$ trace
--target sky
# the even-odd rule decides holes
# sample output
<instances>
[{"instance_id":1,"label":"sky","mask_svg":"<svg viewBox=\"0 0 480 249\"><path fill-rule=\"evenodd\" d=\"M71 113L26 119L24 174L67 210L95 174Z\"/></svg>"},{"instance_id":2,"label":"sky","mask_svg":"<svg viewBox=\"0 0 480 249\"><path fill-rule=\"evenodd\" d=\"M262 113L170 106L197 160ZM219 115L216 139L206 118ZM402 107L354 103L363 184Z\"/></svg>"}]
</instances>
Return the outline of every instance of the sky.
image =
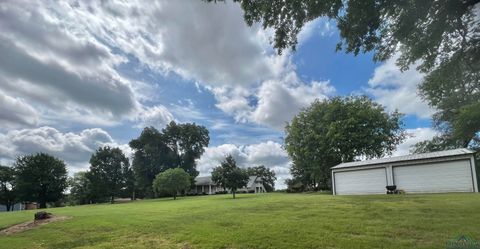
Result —
<instances>
[{"instance_id":1,"label":"sky","mask_svg":"<svg viewBox=\"0 0 480 249\"><path fill-rule=\"evenodd\" d=\"M282 188L289 175L290 160L282 145L283 127L297 113L316 99L327 99L334 96L367 95L384 106L389 112L397 109L404 114L405 129L411 135L395 150L394 155L408 154L410 145L433 137L436 133L431 127L431 117L434 112L417 94L417 86L424 76L413 68L401 73L395 63L396 56L382 63L373 63L371 52L355 56L341 52L335 52L335 45L340 39L335 23L326 19L317 19L307 24L300 33L297 51L287 51L279 56L270 44L273 30L263 30L258 23L250 27L245 24L240 6L232 2L212 4L197 0L151 2L147 1L28 1L6 0L0 6L0 106L0 164L11 165L17 156L39 152L49 153L62 159L67 163L70 174L87 169L90 156L98 147L106 145L119 147L129 156L133 155L127 142L139 136L144 126L153 126L160 130L170 121L195 123L206 126L210 133L210 145L196 164L201 176L206 175L228 154L232 154L241 167L264 165L274 170L278 178L276 186Z\"/></svg>"}]
</instances>

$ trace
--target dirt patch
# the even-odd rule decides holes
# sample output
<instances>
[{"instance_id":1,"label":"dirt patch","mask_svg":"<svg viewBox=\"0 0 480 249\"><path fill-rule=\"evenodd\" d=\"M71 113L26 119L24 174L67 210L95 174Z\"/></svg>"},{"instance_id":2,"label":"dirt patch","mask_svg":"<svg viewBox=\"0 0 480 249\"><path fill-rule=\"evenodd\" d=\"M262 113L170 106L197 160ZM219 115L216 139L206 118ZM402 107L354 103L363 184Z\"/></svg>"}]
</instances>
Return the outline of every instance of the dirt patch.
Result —
<instances>
[{"instance_id":1,"label":"dirt patch","mask_svg":"<svg viewBox=\"0 0 480 249\"><path fill-rule=\"evenodd\" d=\"M19 233L28 230L33 229L39 226L53 222L66 220L71 218L72 217L62 216L53 216L47 219L34 221L30 221L18 224L11 226L2 230L0 230L0 235L9 235Z\"/></svg>"}]
</instances>

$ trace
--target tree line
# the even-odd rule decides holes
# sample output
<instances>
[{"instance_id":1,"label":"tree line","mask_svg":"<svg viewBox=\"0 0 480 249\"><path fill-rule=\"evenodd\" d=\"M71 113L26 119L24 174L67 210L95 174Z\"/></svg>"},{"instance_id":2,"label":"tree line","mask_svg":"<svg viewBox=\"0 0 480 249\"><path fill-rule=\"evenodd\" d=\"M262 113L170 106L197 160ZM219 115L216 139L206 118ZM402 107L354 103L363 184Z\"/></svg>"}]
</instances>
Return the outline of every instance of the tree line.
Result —
<instances>
[{"instance_id":1,"label":"tree line","mask_svg":"<svg viewBox=\"0 0 480 249\"><path fill-rule=\"evenodd\" d=\"M72 177L68 177L65 161L45 153L38 153L18 157L11 167L5 166L0 166L0 204L5 205L8 212L12 209L14 204L18 202L37 202L40 208L45 208L49 202L53 207L67 203L77 205L93 203L109 202L113 203L115 198L119 197L132 199L141 198L150 198L167 195L176 198L179 193L183 194L194 185L194 179L199 173L196 169L196 161L204 152L209 143L209 132L205 127L190 123L178 124L173 121L160 131L152 127L145 127L139 137L130 141L129 145L133 149L132 165L129 159L120 148L105 146L98 148L92 155L89 161L89 170L74 173ZM275 173L264 166L259 166L245 169L247 180L249 175L257 175L265 178L265 188L273 192L275 179Z\"/></svg>"}]
</instances>

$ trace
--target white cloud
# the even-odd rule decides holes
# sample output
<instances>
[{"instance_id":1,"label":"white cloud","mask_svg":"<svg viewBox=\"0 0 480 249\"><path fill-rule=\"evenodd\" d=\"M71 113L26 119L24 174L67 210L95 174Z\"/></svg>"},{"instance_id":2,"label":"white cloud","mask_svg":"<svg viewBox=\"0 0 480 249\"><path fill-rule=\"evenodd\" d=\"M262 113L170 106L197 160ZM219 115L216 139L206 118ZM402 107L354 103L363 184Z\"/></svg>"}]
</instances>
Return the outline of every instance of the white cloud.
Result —
<instances>
[{"instance_id":1,"label":"white cloud","mask_svg":"<svg viewBox=\"0 0 480 249\"><path fill-rule=\"evenodd\" d=\"M141 128L151 126L155 127L158 129L160 129L167 125L170 121L174 120L173 116L167 108L161 105L156 105L158 106L148 107L144 109L144 110L140 112L136 119L137 123L134 127Z\"/></svg>"},{"instance_id":2,"label":"white cloud","mask_svg":"<svg viewBox=\"0 0 480 249\"><path fill-rule=\"evenodd\" d=\"M224 160L227 155L232 155L236 161L239 167L250 167L258 165L262 165L275 171L277 177L276 188L285 188L284 181L290 176L289 169L291 162L286 152L278 142L268 141L263 143L248 145L243 145L225 144L213 147L208 147L205 152L199 160L197 160L197 170L199 170L201 175L209 175L214 167L219 166L222 161Z\"/></svg>"},{"instance_id":3,"label":"white cloud","mask_svg":"<svg viewBox=\"0 0 480 249\"><path fill-rule=\"evenodd\" d=\"M50 120L58 119L59 116L77 117L76 121L96 119L114 120L134 114L138 109L139 105L130 81L117 74L115 67L125 59L112 53L109 48L100 42L91 34L80 28L70 26L64 22L64 16L54 12L55 8L50 9L48 5L39 3L19 4L13 1L7 1L2 3L0 10L0 55L0 90L16 99L21 98L32 106L40 113L57 113ZM95 117L82 119L80 116Z\"/></svg>"},{"instance_id":4,"label":"white cloud","mask_svg":"<svg viewBox=\"0 0 480 249\"><path fill-rule=\"evenodd\" d=\"M312 37L312 36L319 35L323 37L327 37L332 35L336 32L335 22L325 17L321 17L308 22L304 25L301 31L298 35L298 43L300 47L305 41L306 41Z\"/></svg>"},{"instance_id":5,"label":"white cloud","mask_svg":"<svg viewBox=\"0 0 480 249\"><path fill-rule=\"evenodd\" d=\"M217 107L226 113L234 117L237 122L252 122L270 127L278 130L282 130L287 122L289 122L302 108L306 107L316 99L321 100L327 98L335 92L335 88L327 81L320 82L314 81L307 83L300 80L295 72L292 69L281 78L264 81L258 88L249 90L242 88L213 88L212 90L218 102ZM256 103L250 99L257 99Z\"/></svg>"},{"instance_id":6,"label":"white cloud","mask_svg":"<svg viewBox=\"0 0 480 249\"><path fill-rule=\"evenodd\" d=\"M410 154L410 150L412 146L419 142L432 139L435 135L438 135L438 132L431 128L427 127L423 128L406 129L407 134L410 134L402 144L398 145L396 150L393 154L393 156L407 155Z\"/></svg>"},{"instance_id":7,"label":"white cloud","mask_svg":"<svg viewBox=\"0 0 480 249\"><path fill-rule=\"evenodd\" d=\"M249 118L252 108L249 103L248 98L251 94L249 90L242 87L230 87L227 86L223 87L216 87L210 89L214 95L217 101L216 107L228 114L234 117L237 122L248 122Z\"/></svg>"},{"instance_id":8,"label":"white cloud","mask_svg":"<svg viewBox=\"0 0 480 249\"><path fill-rule=\"evenodd\" d=\"M309 84L305 84L299 80L295 73L291 72L283 80L270 80L263 83L260 88L257 94L258 104L253 112L251 117L254 122L267 125L276 129L281 130L285 127L286 122L290 122L293 117L303 108L306 107L316 99L322 100L326 98L330 95L335 92L335 88L330 85L328 81L324 82L320 82L314 81Z\"/></svg>"},{"instance_id":9,"label":"white cloud","mask_svg":"<svg viewBox=\"0 0 480 249\"><path fill-rule=\"evenodd\" d=\"M86 170L88 167L88 162L93 152L101 146L108 145L114 147L120 147L127 156L132 155L128 145L118 144L115 141L107 132L99 128L87 129L81 131L77 133L71 132L63 133L54 128L47 126L33 129L12 130L5 133L0 133L0 158L5 162L7 161L12 162L18 156L34 153L44 152L55 156L65 161L71 173L81 170Z\"/></svg>"},{"instance_id":10,"label":"white cloud","mask_svg":"<svg viewBox=\"0 0 480 249\"><path fill-rule=\"evenodd\" d=\"M35 126L38 122L39 117L33 107L31 106L22 99L18 98L14 98L10 96L6 95L0 90L0 121L2 124L2 128L5 128L21 126Z\"/></svg>"},{"instance_id":11,"label":"white cloud","mask_svg":"<svg viewBox=\"0 0 480 249\"><path fill-rule=\"evenodd\" d=\"M269 57L264 54L269 45L262 37L261 28L256 26L252 28L246 25L242 16L242 11L238 4L211 4L200 1L169 1L151 2L135 1L119 3L115 2L81 1L74 5L62 5L67 23L74 23L95 34L111 46L116 47L139 58L142 63L166 73L174 72L185 78L216 86L225 84L240 85L247 85L257 82L273 73L268 61Z\"/></svg>"},{"instance_id":12,"label":"white cloud","mask_svg":"<svg viewBox=\"0 0 480 249\"><path fill-rule=\"evenodd\" d=\"M397 109L402 113L415 115L420 118L430 118L435 111L435 110L429 107L427 103L423 101L417 92L417 86L422 82L424 75L417 71L414 66L405 72L401 72L395 63L397 57L394 56L375 69L373 77L369 81L369 87L366 91L374 96L378 102L387 107L388 110L392 111Z\"/></svg>"},{"instance_id":13,"label":"white cloud","mask_svg":"<svg viewBox=\"0 0 480 249\"><path fill-rule=\"evenodd\" d=\"M326 87L318 82L304 83L296 78L295 69L287 50L282 56L276 55L269 42L273 30L264 30L257 23L251 27L245 24L239 4L229 2L216 4L199 1L162 1L153 3L140 1L125 2L93 1L35 3L20 5L13 1L7 1L0 7L0 27L3 31L0 35L0 51L3 55L0 59L0 89L10 96L23 99L41 114L40 124L54 125L64 120L100 125L115 125L126 119L147 123L159 115L166 119L170 118L165 110L145 107L143 103L156 95L148 91L149 87L123 77L118 71L118 66L127 61L125 54L139 59L140 63L159 73L175 73L186 79L191 80L211 90L218 102L217 107L235 118L237 122L254 122L278 129L313 98L324 98ZM300 36L300 44L318 30L328 29L322 20L309 23ZM294 100L291 105L279 102L281 96ZM280 112L272 106L280 103L287 108ZM252 102L256 97L259 104Z\"/></svg>"}]
</instances>

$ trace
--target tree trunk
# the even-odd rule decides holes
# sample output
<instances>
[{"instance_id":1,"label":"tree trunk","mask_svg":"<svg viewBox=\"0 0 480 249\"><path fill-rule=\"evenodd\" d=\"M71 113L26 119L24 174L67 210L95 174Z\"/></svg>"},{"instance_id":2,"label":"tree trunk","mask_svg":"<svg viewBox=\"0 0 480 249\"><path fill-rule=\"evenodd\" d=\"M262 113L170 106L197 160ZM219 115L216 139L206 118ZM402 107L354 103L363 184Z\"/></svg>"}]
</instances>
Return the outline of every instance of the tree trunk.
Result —
<instances>
[{"instance_id":1,"label":"tree trunk","mask_svg":"<svg viewBox=\"0 0 480 249\"><path fill-rule=\"evenodd\" d=\"M42 201L44 200L40 201L39 209L43 209L46 208L46 201Z\"/></svg>"},{"instance_id":2,"label":"tree trunk","mask_svg":"<svg viewBox=\"0 0 480 249\"><path fill-rule=\"evenodd\" d=\"M7 202L6 205L6 210L7 212L11 211L11 206L10 202Z\"/></svg>"},{"instance_id":3,"label":"tree trunk","mask_svg":"<svg viewBox=\"0 0 480 249\"><path fill-rule=\"evenodd\" d=\"M136 196L135 195L135 190L132 191L132 195L131 199L132 201L135 200Z\"/></svg>"},{"instance_id":4,"label":"tree trunk","mask_svg":"<svg viewBox=\"0 0 480 249\"><path fill-rule=\"evenodd\" d=\"M235 198L235 190L232 190L233 198L234 200Z\"/></svg>"},{"instance_id":5,"label":"tree trunk","mask_svg":"<svg viewBox=\"0 0 480 249\"><path fill-rule=\"evenodd\" d=\"M176 199L177 194L176 193L174 194L173 195L175 201Z\"/></svg>"},{"instance_id":6,"label":"tree trunk","mask_svg":"<svg viewBox=\"0 0 480 249\"><path fill-rule=\"evenodd\" d=\"M115 203L114 202L114 196L112 194L110 201L111 204Z\"/></svg>"}]
</instances>

